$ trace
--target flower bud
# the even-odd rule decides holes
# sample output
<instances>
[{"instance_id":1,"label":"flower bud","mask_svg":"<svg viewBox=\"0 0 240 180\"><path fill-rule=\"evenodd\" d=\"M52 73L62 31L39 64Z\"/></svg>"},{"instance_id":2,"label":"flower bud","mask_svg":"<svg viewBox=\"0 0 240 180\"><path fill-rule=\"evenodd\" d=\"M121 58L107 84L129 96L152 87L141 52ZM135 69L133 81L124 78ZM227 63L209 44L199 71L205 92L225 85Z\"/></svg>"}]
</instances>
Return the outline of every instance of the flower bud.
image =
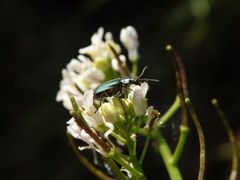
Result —
<instances>
[{"instance_id":1,"label":"flower bud","mask_svg":"<svg viewBox=\"0 0 240 180\"><path fill-rule=\"evenodd\" d=\"M133 85L130 87L132 90L128 95L128 99L132 102L135 114L138 116L141 116L145 114L147 109L147 99L145 97L148 90L148 84L146 83L142 83L141 86L137 85Z\"/></svg>"},{"instance_id":2,"label":"flower bud","mask_svg":"<svg viewBox=\"0 0 240 180\"><path fill-rule=\"evenodd\" d=\"M143 95L141 90L139 89L138 89L134 91L132 100L133 104L133 106L135 113L137 116L141 116L145 114L146 113L147 105L146 99Z\"/></svg>"},{"instance_id":3,"label":"flower bud","mask_svg":"<svg viewBox=\"0 0 240 180\"><path fill-rule=\"evenodd\" d=\"M121 120L124 115L124 110L123 106L120 102L120 99L116 98L114 98L113 97L112 102L105 103L100 107L98 111L99 111L105 120L105 122L110 122L114 124L114 123L119 121L120 120Z\"/></svg>"},{"instance_id":4,"label":"flower bud","mask_svg":"<svg viewBox=\"0 0 240 180\"><path fill-rule=\"evenodd\" d=\"M122 43L128 51L128 56L130 61L137 61L139 55L138 54L138 48L139 44L137 31L136 31L134 27L130 26L126 26L128 27L122 29L120 33L120 39Z\"/></svg>"}]
</instances>

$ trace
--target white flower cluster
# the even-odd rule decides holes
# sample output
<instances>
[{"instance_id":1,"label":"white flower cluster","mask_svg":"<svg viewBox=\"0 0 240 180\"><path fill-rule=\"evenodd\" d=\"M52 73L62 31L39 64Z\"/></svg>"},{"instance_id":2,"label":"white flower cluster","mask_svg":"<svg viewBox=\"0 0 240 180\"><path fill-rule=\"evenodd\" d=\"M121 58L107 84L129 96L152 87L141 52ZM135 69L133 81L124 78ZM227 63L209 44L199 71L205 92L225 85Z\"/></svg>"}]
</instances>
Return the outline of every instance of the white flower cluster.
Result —
<instances>
[{"instance_id":1,"label":"white flower cluster","mask_svg":"<svg viewBox=\"0 0 240 180\"><path fill-rule=\"evenodd\" d=\"M94 97L94 89L104 82L127 74L126 57L121 54L121 49L119 45L115 43L110 32L107 32L104 37L104 32L103 28L99 28L98 32L92 36L90 45L79 50L80 54L77 59L72 59L70 63L62 71L63 78L60 83L60 89L55 100L63 102L64 107L71 111L74 109L69 97L73 96L81 114L81 120L85 126L77 124L79 123L75 118L71 118L67 123L67 130L72 136L85 142L88 145L84 147L79 147L80 150L87 149L94 149L102 155L107 157L106 147L114 148L115 148L114 142L124 139L123 135L129 137L134 134L132 126L137 126L149 128L153 125L152 120L159 115L152 107L148 107L146 95L149 87L146 81L137 86L133 84L128 87L130 91L125 92L125 97L121 98L117 97L107 97L105 101L99 108ZM136 61L138 57L137 49L139 44L136 30L131 26L122 29L120 35L120 40L128 51L128 59L132 61ZM103 142L107 144L105 148L102 146ZM114 141L108 137L113 135Z\"/></svg>"},{"instance_id":2,"label":"white flower cluster","mask_svg":"<svg viewBox=\"0 0 240 180\"><path fill-rule=\"evenodd\" d=\"M156 115L156 111L154 110L152 106L148 107L146 95L148 90L148 83L143 83L140 85L134 85L130 86L131 90L126 98L109 97L107 102L105 102L96 112L96 108L94 105L94 94L93 90L89 90L84 93L83 104L80 109L81 109L84 120L88 126L90 128L96 133L103 133L105 138L109 144L113 145L112 148L114 148L113 142L107 137L113 132L116 134L119 132L115 131L115 125L123 126L127 124L134 119L142 117L146 119L145 126L147 128L149 128L151 122ZM97 142L90 137L81 127L77 126L76 121L72 118L68 123L68 132L74 137L82 140L88 144L87 148L90 148L95 150L106 157L107 152L105 152L102 148L98 146ZM79 147L80 150L87 149L84 147ZM126 121L126 116L128 116L127 118L129 122Z\"/></svg>"},{"instance_id":3,"label":"white flower cluster","mask_svg":"<svg viewBox=\"0 0 240 180\"><path fill-rule=\"evenodd\" d=\"M63 78L60 83L60 89L57 94L56 99L58 102L62 101L65 108L69 110L73 110L71 104L69 100L69 96L73 96L76 98L78 105L82 105L83 101L82 100L84 92L89 89L93 89L103 82L124 75L131 75L126 73L126 57L121 53L121 49L119 45L114 42L112 34L108 32L104 34L104 28L99 28L97 32L91 37L91 44L84 48L79 49L80 54L76 59L72 59L69 64L67 64L66 68L62 70L62 76ZM134 61L138 57L137 53L138 43L138 36L136 30L131 26L122 29L120 35L120 39L125 47L127 48L129 55L129 59L130 61L134 55Z\"/></svg>"}]
</instances>

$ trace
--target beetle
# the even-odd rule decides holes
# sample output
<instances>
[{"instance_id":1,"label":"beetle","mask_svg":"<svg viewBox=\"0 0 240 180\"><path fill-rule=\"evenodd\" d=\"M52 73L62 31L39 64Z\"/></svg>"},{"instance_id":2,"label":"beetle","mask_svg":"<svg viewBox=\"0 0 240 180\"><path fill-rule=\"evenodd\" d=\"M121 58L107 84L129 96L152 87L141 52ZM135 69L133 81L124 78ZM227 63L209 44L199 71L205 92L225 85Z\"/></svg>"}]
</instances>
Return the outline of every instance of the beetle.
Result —
<instances>
[{"instance_id":1,"label":"beetle","mask_svg":"<svg viewBox=\"0 0 240 180\"><path fill-rule=\"evenodd\" d=\"M116 97L120 97L124 92L124 90L129 89L129 86L132 84L139 85L144 82L153 81L158 82L160 81L155 79L141 78L144 73L145 69L146 71L147 65L143 70L141 74L136 78L129 77L121 78L117 78L103 83L96 87L94 91L94 96L95 98L100 100L100 105L101 103L101 101L108 97L112 97L112 96Z\"/></svg>"}]
</instances>

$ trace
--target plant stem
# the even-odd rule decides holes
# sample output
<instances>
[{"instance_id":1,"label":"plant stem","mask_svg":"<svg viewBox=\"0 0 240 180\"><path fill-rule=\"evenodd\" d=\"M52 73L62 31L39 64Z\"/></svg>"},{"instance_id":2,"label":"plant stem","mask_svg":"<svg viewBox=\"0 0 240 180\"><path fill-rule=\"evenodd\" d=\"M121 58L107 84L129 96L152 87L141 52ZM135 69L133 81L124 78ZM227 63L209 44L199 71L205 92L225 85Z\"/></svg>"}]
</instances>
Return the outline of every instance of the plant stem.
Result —
<instances>
[{"instance_id":1,"label":"plant stem","mask_svg":"<svg viewBox=\"0 0 240 180\"><path fill-rule=\"evenodd\" d=\"M74 97L72 96L71 95L70 99L73 109L77 116L81 117L83 120L82 116L81 111L80 111L76 101Z\"/></svg>"},{"instance_id":2,"label":"plant stem","mask_svg":"<svg viewBox=\"0 0 240 180\"><path fill-rule=\"evenodd\" d=\"M187 137L189 130L189 128L181 125L180 128L180 135L177 146L176 147L175 151L172 157L171 162L173 165L177 165L179 159L182 153L184 146L186 142Z\"/></svg>"},{"instance_id":3,"label":"plant stem","mask_svg":"<svg viewBox=\"0 0 240 180\"><path fill-rule=\"evenodd\" d=\"M111 135L117 140L124 144L126 144L126 140L114 132L112 132Z\"/></svg>"},{"instance_id":4,"label":"plant stem","mask_svg":"<svg viewBox=\"0 0 240 180\"><path fill-rule=\"evenodd\" d=\"M150 141L150 139L151 137L149 132L148 135L147 135L143 150L141 155L140 160L139 159L141 166L143 163L143 161L145 157Z\"/></svg>"},{"instance_id":5,"label":"plant stem","mask_svg":"<svg viewBox=\"0 0 240 180\"><path fill-rule=\"evenodd\" d=\"M130 155L130 160L133 165L134 168L138 171L142 173L142 177L141 180L146 180L147 179L145 175L141 165L139 161L136 156L137 155Z\"/></svg>"},{"instance_id":6,"label":"plant stem","mask_svg":"<svg viewBox=\"0 0 240 180\"><path fill-rule=\"evenodd\" d=\"M114 174L117 179L122 180L127 180L127 179L122 173L119 169L119 168L116 164L111 158L107 157L108 158L105 158L106 163L109 165Z\"/></svg>"},{"instance_id":7,"label":"plant stem","mask_svg":"<svg viewBox=\"0 0 240 180\"><path fill-rule=\"evenodd\" d=\"M119 156L123 159L127 161L131 160L129 159L131 158L127 155L121 153L117 151L114 152L117 153L118 157Z\"/></svg>"},{"instance_id":8,"label":"plant stem","mask_svg":"<svg viewBox=\"0 0 240 180\"><path fill-rule=\"evenodd\" d=\"M137 142L136 137L132 137L134 138L131 138L133 143L133 148L132 155L136 156L137 146Z\"/></svg>"},{"instance_id":9,"label":"plant stem","mask_svg":"<svg viewBox=\"0 0 240 180\"><path fill-rule=\"evenodd\" d=\"M163 159L165 165L167 169L169 175L171 179L172 180L182 180L182 177L178 167L175 165L171 163L172 154L170 149L166 141L162 135L159 129L157 132L158 149Z\"/></svg>"},{"instance_id":10,"label":"plant stem","mask_svg":"<svg viewBox=\"0 0 240 180\"><path fill-rule=\"evenodd\" d=\"M180 101L178 96L176 96L175 100L171 106L167 111L167 112L164 113L162 117L161 115L161 117L157 123L157 127L161 128L163 125L167 123L170 119L176 112L179 108L180 106Z\"/></svg>"},{"instance_id":11,"label":"plant stem","mask_svg":"<svg viewBox=\"0 0 240 180\"><path fill-rule=\"evenodd\" d=\"M237 143L235 137L227 119L224 113L220 107L217 99L212 99L212 104L214 107L228 135L229 140L231 144L232 150L232 166L230 175L229 180L235 180L237 179L238 171L238 152Z\"/></svg>"},{"instance_id":12,"label":"plant stem","mask_svg":"<svg viewBox=\"0 0 240 180\"><path fill-rule=\"evenodd\" d=\"M110 177L105 174L90 163L79 151L76 146L74 141L72 137L68 132L67 135L67 136L70 144L72 148L72 149L80 162L92 173L97 177L100 179L105 180L111 180L114 179Z\"/></svg>"},{"instance_id":13,"label":"plant stem","mask_svg":"<svg viewBox=\"0 0 240 180\"><path fill-rule=\"evenodd\" d=\"M117 162L123 167L129 171L134 176L137 178L142 178L143 176L143 174L132 167L130 165L127 161L124 160L119 156L118 155L113 149L109 154L109 157L113 159Z\"/></svg>"},{"instance_id":14,"label":"plant stem","mask_svg":"<svg viewBox=\"0 0 240 180\"><path fill-rule=\"evenodd\" d=\"M141 175L140 179L144 180L147 179L142 168L141 164L138 159L136 155L136 147L137 143L136 138L133 134L133 136L129 137L131 138L125 137L126 138L128 143L127 144L128 151L130 156L130 160L129 160L132 164L133 165L133 169L136 170L136 171L141 173Z\"/></svg>"},{"instance_id":15,"label":"plant stem","mask_svg":"<svg viewBox=\"0 0 240 180\"><path fill-rule=\"evenodd\" d=\"M186 98L185 101L187 105L189 111L191 115L193 121L197 130L197 132L199 137L200 149L200 158L199 169L198 180L203 180L204 176L205 166L206 157L205 146L205 142L204 133L203 133L201 125L194 108L189 98Z\"/></svg>"},{"instance_id":16,"label":"plant stem","mask_svg":"<svg viewBox=\"0 0 240 180\"><path fill-rule=\"evenodd\" d=\"M138 61L133 61L132 64L132 72L134 77L137 77L138 73Z\"/></svg>"}]
</instances>

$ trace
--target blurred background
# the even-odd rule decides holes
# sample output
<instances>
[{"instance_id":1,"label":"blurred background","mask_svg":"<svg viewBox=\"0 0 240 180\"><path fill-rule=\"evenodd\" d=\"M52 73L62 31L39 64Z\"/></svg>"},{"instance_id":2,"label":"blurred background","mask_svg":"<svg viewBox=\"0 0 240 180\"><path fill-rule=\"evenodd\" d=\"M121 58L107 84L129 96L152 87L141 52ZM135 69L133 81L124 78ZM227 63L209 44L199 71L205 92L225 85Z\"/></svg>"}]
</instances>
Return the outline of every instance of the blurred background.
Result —
<instances>
[{"instance_id":1,"label":"blurred background","mask_svg":"<svg viewBox=\"0 0 240 180\"><path fill-rule=\"evenodd\" d=\"M101 26L113 33L115 40L119 43L119 33L121 28L131 24L137 29L140 39L140 52L141 56L140 69L147 65L150 67L144 76L161 80L159 84L152 84L149 93L149 102L163 112L170 106L175 97L175 78L170 59L165 49L166 44L172 44L181 56L186 68L190 96L199 116L205 133L207 153L206 179L227 179L231 165L230 159L231 155L226 133L210 103L210 99L217 96L239 141L240 137L240 123L239 119L240 97L239 55L240 31L240 0L203 0L143 1L83 0L20 1L14 0L0 0L0 32L2 46L0 52L1 72L1 120L0 133L1 137L0 146L0 179L36 180L43 179L71 180L88 178L95 179L78 161L74 155L68 143L66 135L66 121L71 117L60 103L54 102L61 78L61 71L70 60L78 55L78 49L90 44L90 37ZM180 165L184 179L196 179L198 170L199 150L198 138L193 124L190 120L191 131L182 157L180 161ZM163 165L162 160L153 150L149 149L145 162L144 168L149 179L169 179ZM175 146L178 136L178 125L181 118L178 114L164 130L171 147Z\"/></svg>"}]
</instances>

